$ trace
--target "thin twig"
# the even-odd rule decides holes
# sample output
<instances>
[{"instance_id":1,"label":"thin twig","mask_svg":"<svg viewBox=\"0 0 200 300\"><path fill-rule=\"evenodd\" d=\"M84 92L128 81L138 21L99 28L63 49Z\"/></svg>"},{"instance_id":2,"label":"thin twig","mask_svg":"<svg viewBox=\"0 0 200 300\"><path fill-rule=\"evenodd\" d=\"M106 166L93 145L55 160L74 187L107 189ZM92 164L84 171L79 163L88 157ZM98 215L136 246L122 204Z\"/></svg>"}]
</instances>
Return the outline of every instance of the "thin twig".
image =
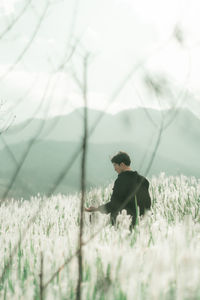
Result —
<instances>
[{"instance_id":1,"label":"thin twig","mask_svg":"<svg viewBox=\"0 0 200 300\"><path fill-rule=\"evenodd\" d=\"M144 59L137 64L132 69L123 80L121 84L117 88L114 92L108 104L105 109L106 112L109 107L115 101L117 97L130 79L133 75L147 60L150 56L148 58ZM73 155L73 156L70 160L70 162L66 164L55 182L53 186L49 191L47 197L48 197L54 192L56 188L63 179L68 173L75 161L78 157L82 150L82 144ZM26 227L24 231L23 238L24 238L27 231L31 225L35 220L41 211L41 210L44 206L44 203L41 203L38 210L37 211L30 220ZM16 244L12 252L11 258L8 262L4 268L0 278L0 282L4 281L6 271L9 267L12 261L17 246ZM88 138L90 137L103 117L105 112L103 112L102 113L96 120L88 134Z\"/></svg>"},{"instance_id":2,"label":"thin twig","mask_svg":"<svg viewBox=\"0 0 200 300\"><path fill-rule=\"evenodd\" d=\"M43 300L44 299L43 295L44 296L43 279L43 254L41 251L40 260L40 275L39 273L40 281L40 300Z\"/></svg>"},{"instance_id":3,"label":"thin twig","mask_svg":"<svg viewBox=\"0 0 200 300\"><path fill-rule=\"evenodd\" d=\"M44 121L43 121L38 128L37 132L34 138L30 140L30 141L23 155L21 160L16 168L14 173L13 174L9 184L1 199L0 204L1 205L2 203L6 198L16 179L20 171L21 170L24 163L34 143L36 138L40 133L44 125ZM43 101L45 100L47 91L50 83L51 78L50 76L46 86L44 93L43 98L40 105L42 105Z\"/></svg>"},{"instance_id":4,"label":"thin twig","mask_svg":"<svg viewBox=\"0 0 200 300\"><path fill-rule=\"evenodd\" d=\"M2 76L1 74L0 81L1 81L5 79L9 74L16 66L19 63L31 46L39 30L47 12L49 7L49 0L47 0L47 1L42 14L38 21L38 22L31 37L21 53L20 54L15 61L6 71Z\"/></svg>"},{"instance_id":5,"label":"thin twig","mask_svg":"<svg viewBox=\"0 0 200 300\"><path fill-rule=\"evenodd\" d=\"M22 9L13 21L0 33L0 40L13 28L18 21L23 15L29 6L32 0L28 0L30 1L26 1L26 3L23 7Z\"/></svg>"},{"instance_id":6,"label":"thin twig","mask_svg":"<svg viewBox=\"0 0 200 300\"><path fill-rule=\"evenodd\" d=\"M75 253L70 256L58 269L44 285L44 289L46 289L49 284L60 272L65 266L71 262L73 258L80 254L80 248L78 248L75 252ZM156 152L160 142L163 128L163 126L161 126L160 129L155 146L153 153L149 162L149 164L144 175L146 177L152 165L153 161L155 157ZM121 205L119 208L119 212L131 199L135 199L134 198L140 188L142 184L142 180L140 183L132 193L127 198ZM109 223L108 221L107 223L102 225L96 232L92 234L90 238L86 241L81 243L81 248L86 245L96 237Z\"/></svg>"},{"instance_id":7,"label":"thin twig","mask_svg":"<svg viewBox=\"0 0 200 300\"><path fill-rule=\"evenodd\" d=\"M80 221L79 240L78 238L79 243L78 250L79 248L78 259L78 279L76 293L76 300L81 300L81 286L83 274L82 257L83 255L82 250L82 246L83 224L83 216L85 199L86 181L86 160L87 150L88 128L88 118L87 97L87 84L88 55L84 58L83 77L83 88L84 110L84 132L82 148L82 152L81 171L81 192L80 213Z\"/></svg>"}]
</instances>

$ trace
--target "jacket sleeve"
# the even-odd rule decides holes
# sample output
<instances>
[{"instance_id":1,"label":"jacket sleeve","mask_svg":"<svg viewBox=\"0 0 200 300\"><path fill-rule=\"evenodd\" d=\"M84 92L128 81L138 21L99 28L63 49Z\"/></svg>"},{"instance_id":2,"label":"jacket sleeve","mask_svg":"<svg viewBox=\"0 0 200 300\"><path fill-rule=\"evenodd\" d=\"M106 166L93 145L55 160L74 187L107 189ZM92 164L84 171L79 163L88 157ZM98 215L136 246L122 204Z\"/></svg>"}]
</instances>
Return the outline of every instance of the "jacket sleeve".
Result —
<instances>
[{"instance_id":1,"label":"jacket sleeve","mask_svg":"<svg viewBox=\"0 0 200 300\"><path fill-rule=\"evenodd\" d=\"M110 202L107 203L98 207L98 211L99 211L102 213L113 213L117 212L119 207L121 204L121 200L123 197L123 186L124 186L121 181L123 181L118 177L115 182L114 184L113 191L112 193Z\"/></svg>"}]
</instances>

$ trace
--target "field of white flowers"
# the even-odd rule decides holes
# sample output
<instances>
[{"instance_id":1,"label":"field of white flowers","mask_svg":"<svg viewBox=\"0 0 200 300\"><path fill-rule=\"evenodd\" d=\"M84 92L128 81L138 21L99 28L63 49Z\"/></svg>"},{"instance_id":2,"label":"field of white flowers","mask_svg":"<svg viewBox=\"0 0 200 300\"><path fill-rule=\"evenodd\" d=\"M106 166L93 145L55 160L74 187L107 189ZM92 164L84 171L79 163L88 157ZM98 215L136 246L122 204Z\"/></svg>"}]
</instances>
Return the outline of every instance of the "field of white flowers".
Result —
<instances>
[{"instance_id":1,"label":"field of white flowers","mask_svg":"<svg viewBox=\"0 0 200 300\"><path fill-rule=\"evenodd\" d=\"M118 218L118 225L114 227L108 224L109 216L96 213L91 216L88 212L84 214L84 241L89 240L92 234L99 230L99 233L84 246L82 297L88 300L101 299L126 300L176 299L185 300L200 299L200 180L183 176L173 177L167 177L162 173L158 178L151 178L152 210L144 218L139 220L139 225L130 233L129 228L129 218L123 212ZM77 249L79 225L79 195L67 196L58 195L47 199L38 196L28 201L24 200L19 201L15 200L2 204L0 210L0 270L2 270L13 248L20 236L22 240L16 252L11 266L7 271L4 281L0 285L0 299L39 299L40 290L41 254L43 252L43 280L44 286L54 273ZM59 273L44 289L44 299L75 299L75 293L78 275L77 258L75 257L69 263L65 265ZM86 206L100 204L108 201L112 188L112 184L105 189L93 189L86 194ZM32 215L36 211L43 200L43 206L35 221L23 237L21 236Z\"/></svg>"}]
</instances>

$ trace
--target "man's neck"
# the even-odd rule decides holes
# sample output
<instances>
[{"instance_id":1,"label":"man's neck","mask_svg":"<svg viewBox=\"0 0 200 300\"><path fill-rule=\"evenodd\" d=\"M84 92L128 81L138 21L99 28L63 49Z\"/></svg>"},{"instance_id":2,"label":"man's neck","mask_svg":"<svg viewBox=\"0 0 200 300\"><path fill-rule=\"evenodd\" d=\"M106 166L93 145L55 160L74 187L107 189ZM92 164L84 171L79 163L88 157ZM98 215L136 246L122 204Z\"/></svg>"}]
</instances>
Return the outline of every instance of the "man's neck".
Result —
<instances>
[{"instance_id":1,"label":"man's neck","mask_svg":"<svg viewBox=\"0 0 200 300\"><path fill-rule=\"evenodd\" d=\"M128 166L126 167L121 171L123 172L128 171L132 171L131 167Z\"/></svg>"}]
</instances>

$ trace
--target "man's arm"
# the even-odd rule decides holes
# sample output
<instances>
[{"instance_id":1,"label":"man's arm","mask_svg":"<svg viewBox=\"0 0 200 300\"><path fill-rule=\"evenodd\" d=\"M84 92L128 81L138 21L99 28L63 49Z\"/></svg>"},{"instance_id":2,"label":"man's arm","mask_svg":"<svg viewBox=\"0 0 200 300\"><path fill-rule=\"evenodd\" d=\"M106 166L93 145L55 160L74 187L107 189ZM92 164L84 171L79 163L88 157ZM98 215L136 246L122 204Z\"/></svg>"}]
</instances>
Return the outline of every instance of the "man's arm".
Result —
<instances>
[{"instance_id":1,"label":"man's arm","mask_svg":"<svg viewBox=\"0 0 200 300\"><path fill-rule=\"evenodd\" d=\"M94 212L98 211L98 208L97 208L93 206L92 206L88 208L85 207L84 210L87 212Z\"/></svg>"},{"instance_id":2,"label":"man's arm","mask_svg":"<svg viewBox=\"0 0 200 300\"><path fill-rule=\"evenodd\" d=\"M107 213L105 214L112 213L116 213L121 205L123 197L123 192L125 187L122 178L118 177L115 182L114 184L113 191L111 196L111 200L107 203L98 207L97 210L98 211L102 213Z\"/></svg>"},{"instance_id":3,"label":"man's arm","mask_svg":"<svg viewBox=\"0 0 200 300\"><path fill-rule=\"evenodd\" d=\"M91 207L85 209L86 212L94 212L98 211L102 213L106 213L107 214L113 212L116 208L115 209L116 204L119 194L119 188L120 182L119 184L119 179L118 177L115 181L112 194L111 196L111 200L109 202L98 207L91 206Z\"/></svg>"},{"instance_id":4,"label":"man's arm","mask_svg":"<svg viewBox=\"0 0 200 300\"><path fill-rule=\"evenodd\" d=\"M112 211L113 211L113 204L111 200L110 202L109 202L98 207L90 206L92 207L86 208L85 207L85 211L88 212L95 212L99 211L99 212L108 214L109 213Z\"/></svg>"}]
</instances>

